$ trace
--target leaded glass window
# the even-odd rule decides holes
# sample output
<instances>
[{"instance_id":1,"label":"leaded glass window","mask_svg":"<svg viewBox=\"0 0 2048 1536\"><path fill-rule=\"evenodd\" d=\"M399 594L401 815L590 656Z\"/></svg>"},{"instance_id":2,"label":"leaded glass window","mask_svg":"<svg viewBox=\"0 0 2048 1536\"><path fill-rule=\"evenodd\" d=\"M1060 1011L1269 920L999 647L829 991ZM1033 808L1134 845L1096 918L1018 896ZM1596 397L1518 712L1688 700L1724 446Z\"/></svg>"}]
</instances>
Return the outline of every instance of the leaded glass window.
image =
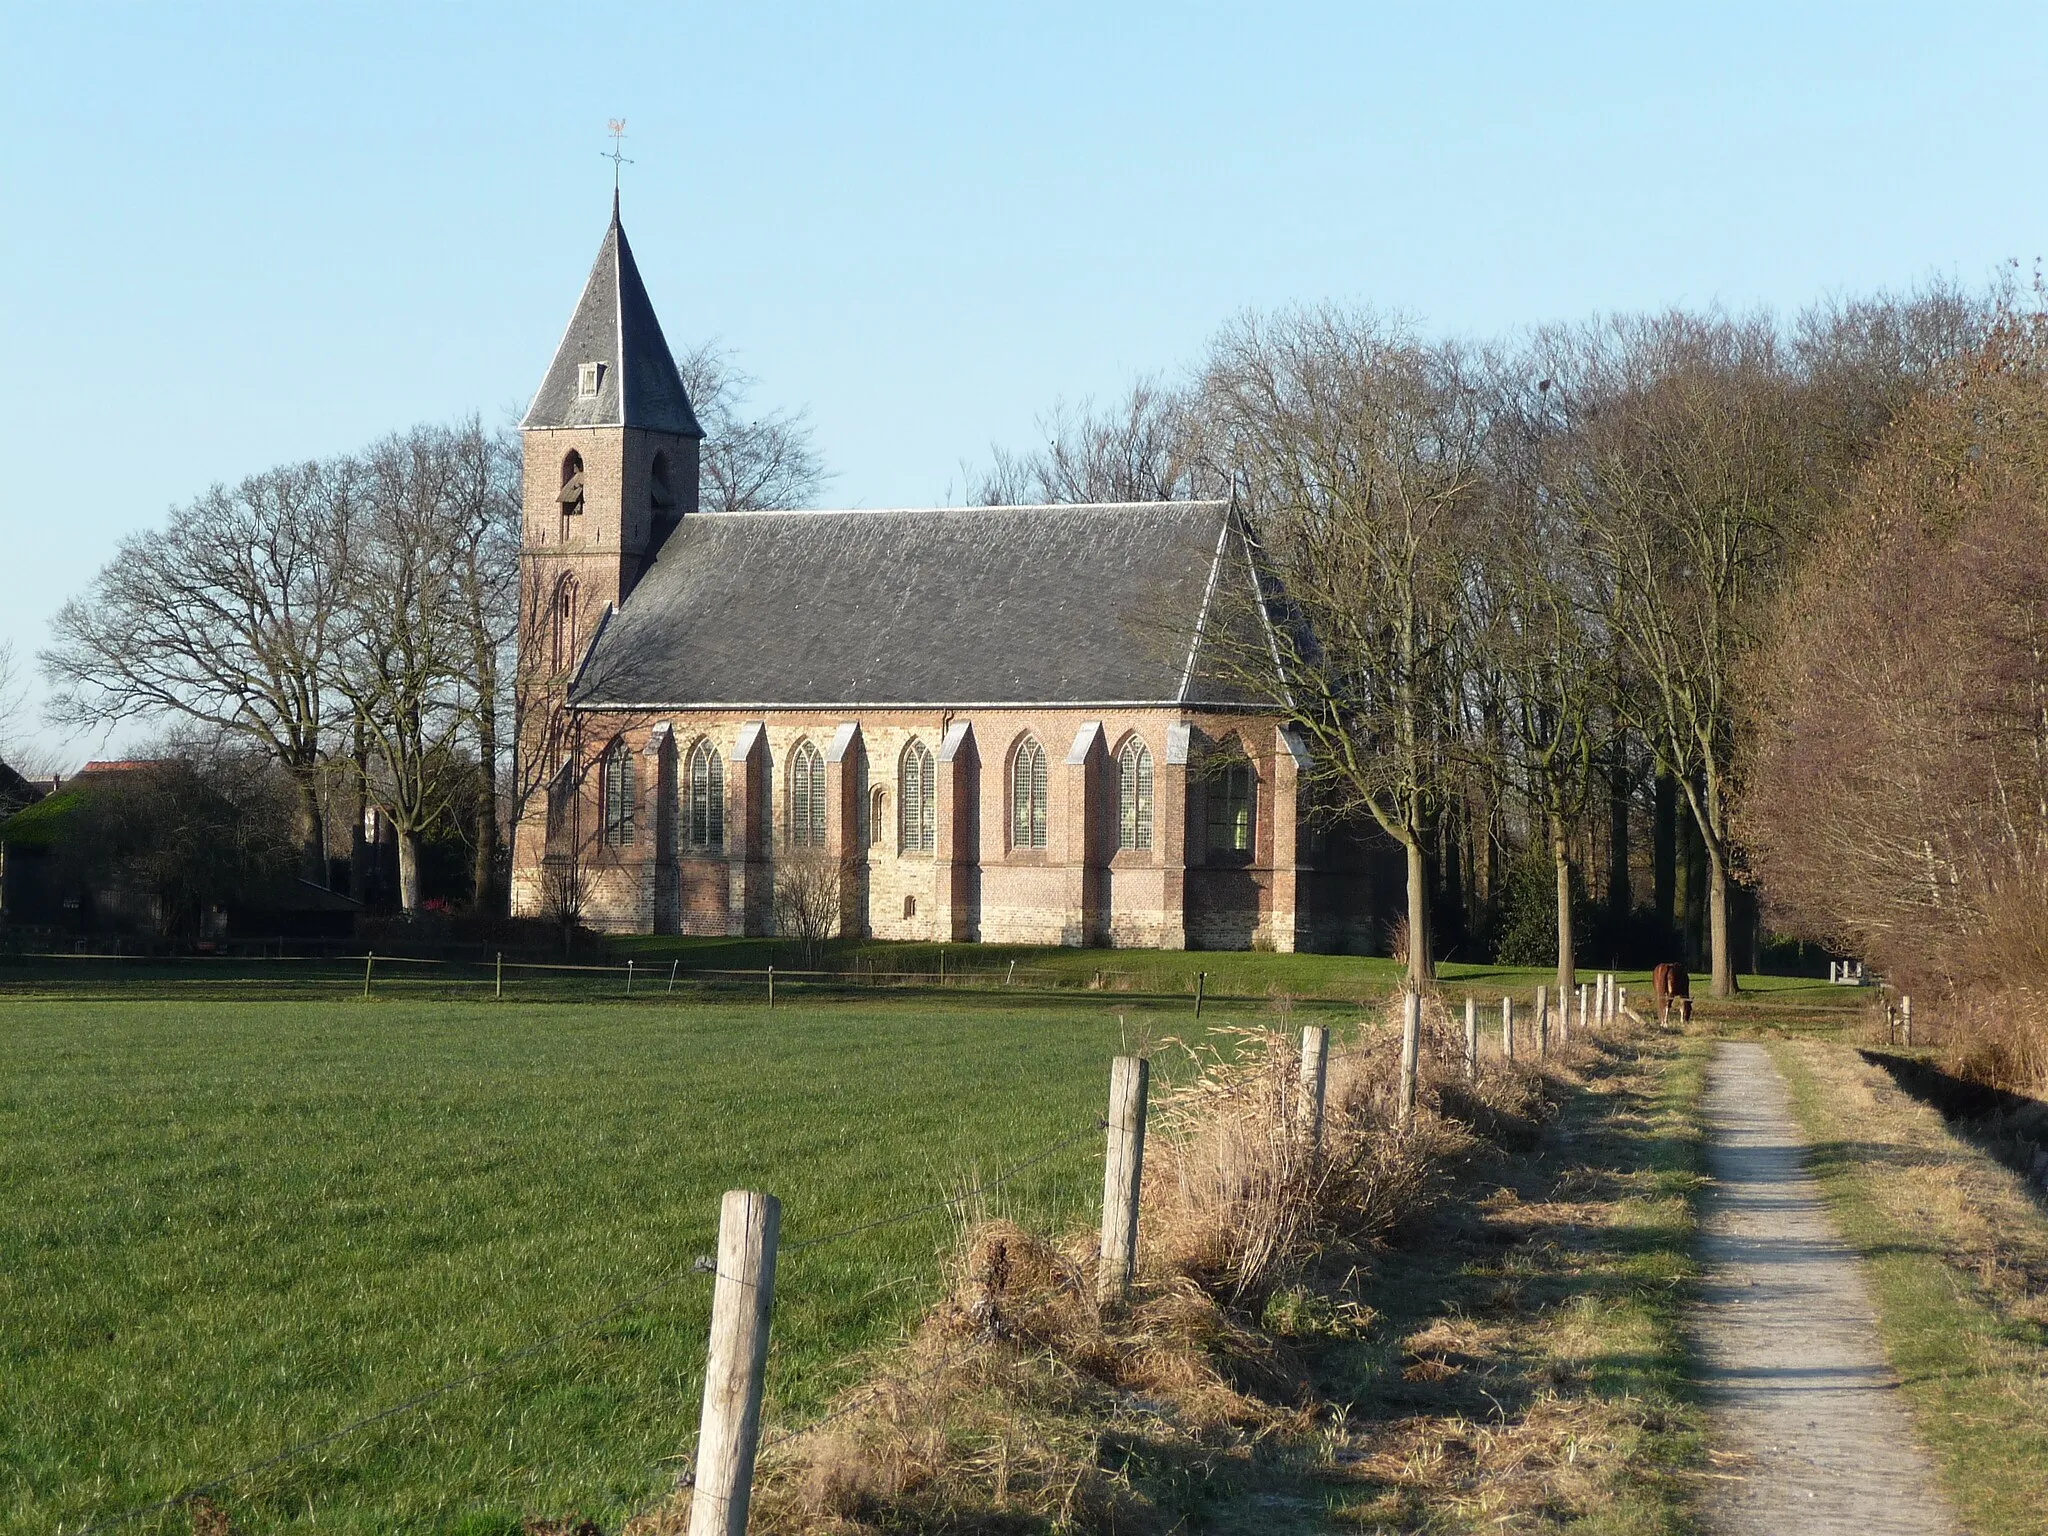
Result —
<instances>
[{"instance_id":1,"label":"leaded glass window","mask_svg":"<svg viewBox=\"0 0 2048 1536\"><path fill-rule=\"evenodd\" d=\"M1118 758L1119 802L1118 847L1127 850L1149 850L1152 846L1153 820L1153 763L1151 755L1142 740L1134 737L1122 748Z\"/></svg>"},{"instance_id":2,"label":"leaded glass window","mask_svg":"<svg viewBox=\"0 0 2048 1536\"><path fill-rule=\"evenodd\" d=\"M634 754L626 742L621 740L613 743L604 756L601 768L603 842L606 846L615 848L633 845L635 833L635 783Z\"/></svg>"},{"instance_id":3,"label":"leaded glass window","mask_svg":"<svg viewBox=\"0 0 2048 1536\"><path fill-rule=\"evenodd\" d=\"M931 752L921 741L913 740L905 751L901 762L899 802L901 849L906 852L931 853L936 847L936 766Z\"/></svg>"},{"instance_id":4,"label":"leaded glass window","mask_svg":"<svg viewBox=\"0 0 2048 1536\"><path fill-rule=\"evenodd\" d=\"M723 847L725 803L722 756L709 739L699 741L691 752L688 772L689 844L693 849L714 850Z\"/></svg>"},{"instance_id":5,"label":"leaded glass window","mask_svg":"<svg viewBox=\"0 0 2048 1536\"><path fill-rule=\"evenodd\" d=\"M1027 737L1018 748L1012 763L1012 846L1021 849L1044 849L1047 845L1047 812L1048 790L1046 756L1038 741Z\"/></svg>"},{"instance_id":6,"label":"leaded glass window","mask_svg":"<svg viewBox=\"0 0 2048 1536\"><path fill-rule=\"evenodd\" d=\"M790 843L800 847L825 847L827 839L827 803L825 762L819 750L809 741L800 742L792 756L789 774L790 806L788 832Z\"/></svg>"},{"instance_id":7,"label":"leaded glass window","mask_svg":"<svg viewBox=\"0 0 2048 1536\"><path fill-rule=\"evenodd\" d=\"M1216 769L1208 786L1207 843L1211 853L1249 856L1252 850L1253 824L1253 776L1250 764L1240 758Z\"/></svg>"}]
</instances>

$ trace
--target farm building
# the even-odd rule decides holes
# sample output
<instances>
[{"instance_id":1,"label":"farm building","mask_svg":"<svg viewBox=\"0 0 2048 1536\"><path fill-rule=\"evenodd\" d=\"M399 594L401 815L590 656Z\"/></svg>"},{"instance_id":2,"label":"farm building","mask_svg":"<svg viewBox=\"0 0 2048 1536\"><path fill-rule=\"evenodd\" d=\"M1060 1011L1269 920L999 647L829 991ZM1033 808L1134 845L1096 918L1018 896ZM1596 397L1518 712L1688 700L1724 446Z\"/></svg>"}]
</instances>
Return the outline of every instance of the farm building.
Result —
<instances>
[{"instance_id":1,"label":"farm building","mask_svg":"<svg viewBox=\"0 0 2048 1536\"><path fill-rule=\"evenodd\" d=\"M1308 812L1305 746L1263 708L1242 667L1218 663L1226 624L1263 622L1255 541L1229 502L705 513L698 510L699 428L615 208L584 292L523 423L525 466L521 625L522 761L535 778L515 835L514 907L615 931L731 935L776 932L778 912L827 892L841 933L888 939L1233 948L1382 950L1403 872L1378 838L1320 825Z\"/></svg>"}]
</instances>

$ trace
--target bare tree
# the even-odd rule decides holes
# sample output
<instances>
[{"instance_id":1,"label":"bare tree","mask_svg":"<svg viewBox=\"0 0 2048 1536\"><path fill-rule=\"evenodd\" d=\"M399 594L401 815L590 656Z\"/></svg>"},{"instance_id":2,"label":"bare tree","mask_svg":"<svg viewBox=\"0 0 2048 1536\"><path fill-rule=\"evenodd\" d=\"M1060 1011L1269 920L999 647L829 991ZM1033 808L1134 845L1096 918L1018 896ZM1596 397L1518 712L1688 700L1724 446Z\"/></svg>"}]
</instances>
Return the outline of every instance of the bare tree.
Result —
<instances>
[{"instance_id":1,"label":"bare tree","mask_svg":"<svg viewBox=\"0 0 2048 1536\"><path fill-rule=\"evenodd\" d=\"M803 967L815 968L822 958L826 942L838 931L842 915L843 872L840 859L824 849L786 847L777 853L774 878L774 904L778 933L797 942Z\"/></svg>"},{"instance_id":2,"label":"bare tree","mask_svg":"<svg viewBox=\"0 0 2048 1536\"><path fill-rule=\"evenodd\" d=\"M1329 814L1366 813L1406 851L1408 976L1418 987L1434 977L1429 908L1429 841L1437 797L1450 780L1450 746L1463 663L1468 527L1482 477L1483 410L1464 358L1455 348L1424 346L1402 325L1369 313L1326 308L1238 321L1217 340L1204 384L1204 408L1222 449L1243 477L1243 497L1281 592L1266 595L1271 625L1239 628L1251 639L1232 668L1246 683L1262 683L1272 704L1311 742L1314 799ZM1277 655L1284 684L1274 687L1272 656Z\"/></svg>"},{"instance_id":3,"label":"bare tree","mask_svg":"<svg viewBox=\"0 0 2048 1536\"><path fill-rule=\"evenodd\" d=\"M1525 360L1497 372L1490 446L1491 493L1482 534L1472 541L1470 593L1474 662L1465 686L1489 691L1488 707L1507 729L1464 738L1482 770L1501 752L1514 759L1504 766L1525 785L1532 812L1532 832L1546 840L1556 882L1556 986L1563 997L1576 986L1573 836L1588 801L1601 723L1612 707L1603 655L1606 601L1571 520L1558 500L1545 494L1542 473L1545 450L1565 425L1552 400L1552 384Z\"/></svg>"},{"instance_id":4,"label":"bare tree","mask_svg":"<svg viewBox=\"0 0 2048 1536\"><path fill-rule=\"evenodd\" d=\"M11 642L0 642L0 762L18 754L20 744L19 738L27 710L26 687Z\"/></svg>"},{"instance_id":5,"label":"bare tree","mask_svg":"<svg viewBox=\"0 0 2048 1536\"><path fill-rule=\"evenodd\" d=\"M376 791L391 819L398 841L401 906L410 914L421 906L419 854L422 838L449 815L470 772L462 758L463 730L474 717L475 636L463 587L471 545L471 516L462 454L452 451L449 433L417 429L374 447L362 463L362 514L346 568L346 632L337 647L333 686L347 700L377 763Z\"/></svg>"},{"instance_id":6,"label":"bare tree","mask_svg":"<svg viewBox=\"0 0 2048 1536\"><path fill-rule=\"evenodd\" d=\"M1198 403L1185 391L1141 378L1121 403L1098 412L1090 400L1072 408L1061 402L1038 426L1046 438L1043 448L1022 454L995 447L990 468L969 476L968 501L984 505L1145 502L1228 495L1228 480L1207 457L1209 441Z\"/></svg>"},{"instance_id":7,"label":"bare tree","mask_svg":"<svg viewBox=\"0 0 2048 1536\"><path fill-rule=\"evenodd\" d=\"M288 774L297 795L302 872L324 884L324 847L317 784L326 721L327 681L335 644L354 503L352 470L345 464L308 464L269 470L174 509L167 527L130 536L83 596L67 602L55 618L52 644L39 655L53 693L47 710L56 723L96 729L135 719L182 719L244 738L272 758Z\"/></svg>"},{"instance_id":8,"label":"bare tree","mask_svg":"<svg viewBox=\"0 0 2048 1536\"><path fill-rule=\"evenodd\" d=\"M707 512L791 508L812 504L828 478L805 412L778 411L752 418L743 409L755 380L736 366L730 353L711 341L685 354L677 364L705 437L701 458L701 507Z\"/></svg>"},{"instance_id":9,"label":"bare tree","mask_svg":"<svg viewBox=\"0 0 2048 1536\"><path fill-rule=\"evenodd\" d=\"M504 835L500 818L501 760L506 744L501 726L508 648L515 642L519 616L519 563L522 528L520 457L515 440L485 432L475 417L438 436L438 450L449 459L446 531L452 545L450 573L469 658L467 701L480 780L475 809L474 889L477 908L491 913L503 910Z\"/></svg>"}]
</instances>

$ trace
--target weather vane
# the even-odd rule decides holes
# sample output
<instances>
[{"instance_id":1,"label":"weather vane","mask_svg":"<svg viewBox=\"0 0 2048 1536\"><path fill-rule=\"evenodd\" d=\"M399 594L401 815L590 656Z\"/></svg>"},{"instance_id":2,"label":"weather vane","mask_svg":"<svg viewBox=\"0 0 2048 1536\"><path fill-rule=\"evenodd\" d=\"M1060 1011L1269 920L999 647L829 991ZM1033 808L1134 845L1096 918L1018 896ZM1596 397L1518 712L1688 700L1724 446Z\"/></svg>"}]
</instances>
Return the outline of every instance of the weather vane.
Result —
<instances>
[{"instance_id":1,"label":"weather vane","mask_svg":"<svg viewBox=\"0 0 2048 1536\"><path fill-rule=\"evenodd\" d=\"M614 141L613 151L601 153L601 157L611 159L614 163L614 188L616 196L619 189L619 171L623 164L634 163L630 158L624 157L621 151L621 142L626 135L626 119L613 119L608 121L608 130Z\"/></svg>"}]
</instances>

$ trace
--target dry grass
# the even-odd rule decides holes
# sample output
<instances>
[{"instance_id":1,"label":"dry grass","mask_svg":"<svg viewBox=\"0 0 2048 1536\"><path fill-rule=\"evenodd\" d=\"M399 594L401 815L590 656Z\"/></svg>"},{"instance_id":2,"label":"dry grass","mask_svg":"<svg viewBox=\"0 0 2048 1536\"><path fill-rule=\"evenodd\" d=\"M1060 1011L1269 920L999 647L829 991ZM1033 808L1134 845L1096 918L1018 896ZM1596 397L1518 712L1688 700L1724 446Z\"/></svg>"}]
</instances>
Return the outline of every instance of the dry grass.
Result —
<instances>
[{"instance_id":1,"label":"dry grass","mask_svg":"<svg viewBox=\"0 0 2048 1536\"><path fill-rule=\"evenodd\" d=\"M2039 1496L2048 1479L2048 1220L2024 1180L1987 1151L1953 1136L1936 1111L1903 1091L1883 1068L1846 1049L1804 1044L1778 1047L1800 1117L1815 1146L1811 1158L1851 1241L1863 1251L1879 1304L1881 1332L1925 1438L1941 1461L1946 1488L1969 1527L1986 1535L2040 1531Z\"/></svg>"},{"instance_id":2,"label":"dry grass","mask_svg":"<svg viewBox=\"0 0 2048 1536\"><path fill-rule=\"evenodd\" d=\"M1561 1097L1602 1073L1610 1057L1584 1043L1540 1072L1488 1059L1475 1084L1462 1080L1462 1028L1432 1008L1421 1111L1404 1127L1395 1109L1398 1039L1380 1020L1333 1042L1322 1156L1301 1135L1296 1041L1281 1030L1242 1031L1222 1049L1177 1045L1190 1067L1152 1108L1137 1285L1127 1308L1094 1305L1094 1233L1049 1240L1009 1222L983 1221L962 1237L947 1298L818 1425L763 1456L752 1528L763 1532L971 1532L1327 1529L1330 1518L1370 1526L1423 1495L1495 1529L1516 1527L1530 1510L1581 1508L1614 1483L1612 1461L1631 1454L1630 1416L1649 1414L1642 1400L1607 1403L1590 1386L1598 1351L1578 1335L1613 1332L1596 1313L1575 1310L1558 1287L1562 1229L1596 1224L1592 1183L1556 1209L1503 1188L1466 1206L1480 1226L1487 1314L1438 1315L1397 1327L1372 1303L1398 1291L1404 1240L1498 1174L1531 1148ZM1356 1388L1379 1375L1390 1405L1424 1394L1434 1408L1380 1423L1358 1417ZM686 1498L631 1528L639 1536L682 1530ZM1451 1261L1451 1251L1423 1245L1426 1267Z\"/></svg>"}]
</instances>

